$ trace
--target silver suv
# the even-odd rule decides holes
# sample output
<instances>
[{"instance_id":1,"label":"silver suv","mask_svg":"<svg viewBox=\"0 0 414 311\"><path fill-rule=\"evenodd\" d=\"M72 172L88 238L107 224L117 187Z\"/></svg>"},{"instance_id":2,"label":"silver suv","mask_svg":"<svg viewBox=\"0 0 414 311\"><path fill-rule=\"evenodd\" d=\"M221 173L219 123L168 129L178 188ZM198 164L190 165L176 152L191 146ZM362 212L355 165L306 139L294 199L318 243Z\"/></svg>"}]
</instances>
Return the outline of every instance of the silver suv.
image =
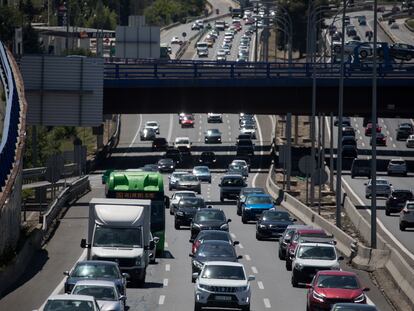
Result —
<instances>
[{"instance_id":1,"label":"silver suv","mask_svg":"<svg viewBox=\"0 0 414 311\"><path fill-rule=\"evenodd\" d=\"M404 208L401 212L400 214L399 225L401 231L405 231L406 228L410 227L414 227L414 201L407 201Z\"/></svg>"},{"instance_id":2,"label":"silver suv","mask_svg":"<svg viewBox=\"0 0 414 311\"><path fill-rule=\"evenodd\" d=\"M407 166L405 160L401 158L397 159L391 159L388 164L387 171L388 175L402 175L406 176L407 174Z\"/></svg>"},{"instance_id":3,"label":"silver suv","mask_svg":"<svg viewBox=\"0 0 414 311\"><path fill-rule=\"evenodd\" d=\"M251 296L250 281L254 280L255 276L250 276L246 277L244 266L242 264L234 262L216 261L209 261L211 262L206 262L200 274L195 273L192 277L196 278L195 293L195 311L200 311L204 308L223 308L238 308L243 310L241 311L250 311L250 302Z\"/></svg>"},{"instance_id":4,"label":"silver suv","mask_svg":"<svg viewBox=\"0 0 414 311\"><path fill-rule=\"evenodd\" d=\"M391 186L393 185L386 180L380 178L376 180L376 195L379 197L383 197L388 198L391 193L392 189ZM369 183L364 183L365 187L366 185L365 194L366 199L367 199L371 198L372 192L372 187L371 183L372 181L371 179L367 182Z\"/></svg>"}]
</instances>

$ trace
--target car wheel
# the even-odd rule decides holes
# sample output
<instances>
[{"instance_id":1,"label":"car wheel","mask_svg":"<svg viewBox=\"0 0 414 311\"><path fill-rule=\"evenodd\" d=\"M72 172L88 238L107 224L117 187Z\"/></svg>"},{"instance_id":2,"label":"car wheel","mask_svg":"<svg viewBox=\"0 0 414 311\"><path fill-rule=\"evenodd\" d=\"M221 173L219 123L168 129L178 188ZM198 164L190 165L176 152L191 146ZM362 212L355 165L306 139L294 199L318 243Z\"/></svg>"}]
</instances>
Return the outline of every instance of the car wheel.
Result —
<instances>
[{"instance_id":1,"label":"car wheel","mask_svg":"<svg viewBox=\"0 0 414 311\"><path fill-rule=\"evenodd\" d=\"M248 222L248 221L244 215L242 213L242 215L241 219L243 224L247 224Z\"/></svg>"},{"instance_id":2,"label":"car wheel","mask_svg":"<svg viewBox=\"0 0 414 311\"><path fill-rule=\"evenodd\" d=\"M410 61L412 58L413 57L409 54L407 55L406 56L406 61Z\"/></svg>"},{"instance_id":3,"label":"car wheel","mask_svg":"<svg viewBox=\"0 0 414 311\"><path fill-rule=\"evenodd\" d=\"M369 199L371 197L369 195L365 195L366 199Z\"/></svg>"},{"instance_id":4,"label":"car wheel","mask_svg":"<svg viewBox=\"0 0 414 311\"><path fill-rule=\"evenodd\" d=\"M386 216L390 216L390 212L387 210L385 210L385 214Z\"/></svg>"},{"instance_id":5,"label":"car wheel","mask_svg":"<svg viewBox=\"0 0 414 311\"><path fill-rule=\"evenodd\" d=\"M298 282L296 278L295 278L293 273L292 272L291 283L293 287L298 287Z\"/></svg>"},{"instance_id":6,"label":"car wheel","mask_svg":"<svg viewBox=\"0 0 414 311\"><path fill-rule=\"evenodd\" d=\"M260 241L261 239L262 241L262 238L259 233L256 232L256 239Z\"/></svg>"},{"instance_id":7,"label":"car wheel","mask_svg":"<svg viewBox=\"0 0 414 311\"><path fill-rule=\"evenodd\" d=\"M224 202L224 198L222 197L220 197L220 202Z\"/></svg>"},{"instance_id":8,"label":"car wheel","mask_svg":"<svg viewBox=\"0 0 414 311\"><path fill-rule=\"evenodd\" d=\"M356 176L351 174L351 177L352 179L355 178L355 177Z\"/></svg>"},{"instance_id":9,"label":"car wheel","mask_svg":"<svg viewBox=\"0 0 414 311\"><path fill-rule=\"evenodd\" d=\"M286 260L285 265L285 266L287 270L287 271L291 271L292 269L292 265L290 261L291 260Z\"/></svg>"},{"instance_id":10,"label":"car wheel","mask_svg":"<svg viewBox=\"0 0 414 311\"><path fill-rule=\"evenodd\" d=\"M201 305L199 303L195 302L194 309L194 311L201 311L202 309Z\"/></svg>"},{"instance_id":11,"label":"car wheel","mask_svg":"<svg viewBox=\"0 0 414 311\"><path fill-rule=\"evenodd\" d=\"M236 212L238 216L241 216L241 211L238 207L237 210L237 212Z\"/></svg>"},{"instance_id":12,"label":"car wheel","mask_svg":"<svg viewBox=\"0 0 414 311\"><path fill-rule=\"evenodd\" d=\"M179 222L175 221L174 225L175 229L180 230L180 226Z\"/></svg>"},{"instance_id":13,"label":"car wheel","mask_svg":"<svg viewBox=\"0 0 414 311\"><path fill-rule=\"evenodd\" d=\"M170 215L174 215L174 212L172 208L170 208L170 212L169 210Z\"/></svg>"},{"instance_id":14,"label":"car wheel","mask_svg":"<svg viewBox=\"0 0 414 311\"><path fill-rule=\"evenodd\" d=\"M399 227L401 231L405 231L405 229L406 229L404 225L400 223Z\"/></svg>"},{"instance_id":15,"label":"car wheel","mask_svg":"<svg viewBox=\"0 0 414 311\"><path fill-rule=\"evenodd\" d=\"M359 53L361 58L364 59L367 57L368 53L364 50L361 50L363 51L359 51L361 52Z\"/></svg>"},{"instance_id":16,"label":"car wheel","mask_svg":"<svg viewBox=\"0 0 414 311\"><path fill-rule=\"evenodd\" d=\"M250 311L250 303L249 305L244 306L243 305L241 310L244 311Z\"/></svg>"},{"instance_id":17,"label":"car wheel","mask_svg":"<svg viewBox=\"0 0 414 311\"><path fill-rule=\"evenodd\" d=\"M280 249L279 248L278 255L278 256L280 260L284 260L285 259Z\"/></svg>"}]
</instances>

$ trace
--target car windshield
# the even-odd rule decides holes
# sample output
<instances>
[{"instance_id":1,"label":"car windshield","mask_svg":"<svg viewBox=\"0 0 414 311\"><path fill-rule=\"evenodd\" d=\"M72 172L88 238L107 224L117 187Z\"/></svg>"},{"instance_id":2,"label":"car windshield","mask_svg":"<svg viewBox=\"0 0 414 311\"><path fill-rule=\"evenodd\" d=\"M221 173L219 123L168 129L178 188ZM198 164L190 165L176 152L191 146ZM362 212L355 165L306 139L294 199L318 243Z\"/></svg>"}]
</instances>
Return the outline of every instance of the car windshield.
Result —
<instances>
[{"instance_id":1,"label":"car windshield","mask_svg":"<svg viewBox=\"0 0 414 311\"><path fill-rule=\"evenodd\" d=\"M208 167L196 167L195 169L194 167L194 172L197 173L208 173L209 171Z\"/></svg>"},{"instance_id":2,"label":"car windshield","mask_svg":"<svg viewBox=\"0 0 414 311\"><path fill-rule=\"evenodd\" d=\"M142 237L141 228L139 227L131 229L129 228L117 228L101 226L97 225L94 234L94 239L93 246L98 247L133 247L138 248L142 246Z\"/></svg>"},{"instance_id":3,"label":"car windshield","mask_svg":"<svg viewBox=\"0 0 414 311\"><path fill-rule=\"evenodd\" d=\"M63 300L65 299L61 299L57 300L48 300L43 310L46 311L67 311L71 310L76 311L94 311L94 303L91 301L86 301L71 299Z\"/></svg>"},{"instance_id":4,"label":"car windshield","mask_svg":"<svg viewBox=\"0 0 414 311\"><path fill-rule=\"evenodd\" d=\"M271 198L267 196L249 196L246 200L246 204L272 204Z\"/></svg>"},{"instance_id":5,"label":"car windshield","mask_svg":"<svg viewBox=\"0 0 414 311\"><path fill-rule=\"evenodd\" d=\"M184 193L176 193L174 198L176 199L180 199L179 200L183 198L194 197L196 197L196 194L192 192L186 192Z\"/></svg>"},{"instance_id":6,"label":"car windshield","mask_svg":"<svg viewBox=\"0 0 414 311\"><path fill-rule=\"evenodd\" d=\"M165 159L161 160L157 163L162 164L173 165L173 163L174 163L172 159Z\"/></svg>"},{"instance_id":7,"label":"car windshield","mask_svg":"<svg viewBox=\"0 0 414 311\"><path fill-rule=\"evenodd\" d=\"M243 186L244 182L242 178L224 178L221 183L222 186Z\"/></svg>"},{"instance_id":8,"label":"car windshield","mask_svg":"<svg viewBox=\"0 0 414 311\"><path fill-rule=\"evenodd\" d=\"M177 178L177 179L186 174L185 172L174 172L172 175L173 178Z\"/></svg>"},{"instance_id":9,"label":"car windshield","mask_svg":"<svg viewBox=\"0 0 414 311\"><path fill-rule=\"evenodd\" d=\"M204 207L204 200L201 198L184 198L180 200L179 205L181 207L190 208L194 208L196 209Z\"/></svg>"},{"instance_id":10,"label":"car windshield","mask_svg":"<svg viewBox=\"0 0 414 311\"><path fill-rule=\"evenodd\" d=\"M336 255L333 247L310 246L301 246L298 251L298 258L304 259L325 260L334 260L336 259Z\"/></svg>"},{"instance_id":11,"label":"car windshield","mask_svg":"<svg viewBox=\"0 0 414 311\"><path fill-rule=\"evenodd\" d=\"M236 160L231 163L235 165L240 165L244 167L248 166L247 165L245 161L240 160Z\"/></svg>"},{"instance_id":12,"label":"car windshield","mask_svg":"<svg viewBox=\"0 0 414 311\"><path fill-rule=\"evenodd\" d=\"M180 181L189 182L193 182L198 181L198 178L196 176L192 175L183 175L180 179Z\"/></svg>"},{"instance_id":13,"label":"car windshield","mask_svg":"<svg viewBox=\"0 0 414 311\"><path fill-rule=\"evenodd\" d=\"M114 265L102 264L92 264L88 263L86 264L81 264L77 265L72 273L71 272L71 277L80 278L118 278L120 277L117 269Z\"/></svg>"},{"instance_id":14,"label":"car windshield","mask_svg":"<svg viewBox=\"0 0 414 311\"><path fill-rule=\"evenodd\" d=\"M407 204L406 208L410 210L414 210L414 204Z\"/></svg>"},{"instance_id":15,"label":"car windshield","mask_svg":"<svg viewBox=\"0 0 414 311\"><path fill-rule=\"evenodd\" d=\"M199 240L207 241L208 240L216 240L229 241L229 236L227 232L223 231L215 232L217 231L205 230L207 231L202 231L202 235L199 238Z\"/></svg>"},{"instance_id":16,"label":"car windshield","mask_svg":"<svg viewBox=\"0 0 414 311\"><path fill-rule=\"evenodd\" d=\"M178 139L177 138L176 143L181 144L189 144L189 140L187 139Z\"/></svg>"},{"instance_id":17,"label":"car windshield","mask_svg":"<svg viewBox=\"0 0 414 311\"><path fill-rule=\"evenodd\" d=\"M216 134L220 134L219 130L217 129L211 129L207 131L208 136L209 135Z\"/></svg>"},{"instance_id":18,"label":"car windshield","mask_svg":"<svg viewBox=\"0 0 414 311\"><path fill-rule=\"evenodd\" d=\"M381 180L379 179L376 181L377 185L386 185L389 183L385 180Z\"/></svg>"},{"instance_id":19,"label":"car windshield","mask_svg":"<svg viewBox=\"0 0 414 311\"><path fill-rule=\"evenodd\" d=\"M273 212L265 212L263 215L263 220L280 221L290 221L290 217L288 213L284 212L275 212L271 211Z\"/></svg>"},{"instance_id":20,"label":"car windshield","mask_svg":"<svg viewBox=\"0 0 414 311\"><path fill-rule=\"evenodd\" d=\"M352 290L360 288L360 287L357 280L355 276L351 276L329 275L320 275L317 282L317 286L321 288L333 288L348 289Z\"/></svg>"},{"instance_id":21,"label":"car windshield","mask_svg":"<svg viewBox=\"0 0 414 311\"><path fill-rule=\"evenodd\" d=\"M413 196L411 192L406 191L406 192L401 191L401 192L396 191L394 192L393 192L392 196L398 199L411 200Z\"/></svg>"},{"instance_id":22,"label":"car windshield","mask_svg":"<svg viewBox=\"0 0 414 311\"><path fill-rule=\"evenodd\" d=\"M246 280L243 268L240 266L223 266L209 265L204 268L204 269L202 273L201 278L214 279L221 279L242 280Z\"/></svg>"},{"instance_id":23,"label":"car windshield","mask_svg":"<svg viewBox=\"0 0 414 311\"><path fill-rule=\"evenodd\" d=\"M147 121L146 126L155 127L159 125L155 122L148 122Z\"/></svg>"},{"instance_id":24,"label":"car windshield","mask_svg":"<svg viewBox=\"0 0 414 311\"><path fill-rule=\"evenodd\" d=\"M248 129L250 130L255 129L254 125L252 124L247 124L243 127L245 130Z\"/></svg>"},{"instance_id":25,"label":"car windshield","mask_svg":"<svg viewBox=\"0 0 414 311\"><path fill-rule=\"evenodd\" d=\"M214 243L205 243L200 246L200 247L197 251L197 252L196 256L201 257L236 257L235 251L233 246L229 244L225 243L216 244Z\"/></svg>"},{"instance_id":26,"label":"car windshield","mask_svg":"<svg viewBox=\"0 0 414 311\"><path fill-rule=\"evenodd\" d=\"M221 211L204 211L201 213L197 213L196 217L196 221L200 222L207 221L216 220L225 221L225 216L223 212Z\"/></svg>"},{"instance_id":27,"label":"car windshield","mask_svg":"<svg viewBox=\"0 0 414 311\"><path fill-rule=\"evenodd\" d=\"M73 288L72 294L83 295L92 296L96 298L94 299L101 300L108 300L112 301L117 299L117 296L114 287L89 285L75 285L74 290Z\"/></svg>"},{"instance_id":28,"label":"car windshield","mask_svg":"<svg viewBox=\"0 0 414 311\"><path fill-rule=\"evenodd\" d=\"M405 163L405 161L403 160L393 160L389 163L395 165L404 165Z\"/></svg>"}]
</instances>

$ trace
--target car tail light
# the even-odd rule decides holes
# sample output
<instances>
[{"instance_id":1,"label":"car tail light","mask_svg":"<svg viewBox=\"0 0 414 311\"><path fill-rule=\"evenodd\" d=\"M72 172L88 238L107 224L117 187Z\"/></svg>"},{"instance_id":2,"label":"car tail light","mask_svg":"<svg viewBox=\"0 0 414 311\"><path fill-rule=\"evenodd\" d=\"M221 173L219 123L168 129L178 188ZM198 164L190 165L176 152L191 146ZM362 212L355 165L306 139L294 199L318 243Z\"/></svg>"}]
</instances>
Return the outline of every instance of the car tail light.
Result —
<instances>
[{"instance_id":1,"label":"car tail light","mask_svg":"<svg viewBox=\"0 0 414 311\"><path fill-rule=\"evenodd\" d=\"M195 253L200 245L201 244L199 240L198 240L194 242L192 249L193 253Z\"/></svg>"}]
</instances>

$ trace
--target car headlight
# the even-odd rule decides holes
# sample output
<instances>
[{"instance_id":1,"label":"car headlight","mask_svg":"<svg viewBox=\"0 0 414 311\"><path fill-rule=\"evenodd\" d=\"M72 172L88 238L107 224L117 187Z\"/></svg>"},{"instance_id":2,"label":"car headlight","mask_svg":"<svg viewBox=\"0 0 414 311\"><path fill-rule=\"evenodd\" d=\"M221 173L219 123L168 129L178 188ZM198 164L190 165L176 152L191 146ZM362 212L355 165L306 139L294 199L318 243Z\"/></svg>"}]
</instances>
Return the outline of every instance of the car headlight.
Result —
<instances>
[{"instance_id":1,"label":"car headlight","mask_svg":"<svg viewBox=\"0 0 414 311\"><path fill-rule=\"evenodd\" d=\"M251 208L247 206L244 206L245 211L246 210L250 210Z\"/></svg>"},{"instance_id":2,"label":"car headlight","mask_svg":"<svg viewBox=\"0 0 414 311\"><path fill-rule=\"evenodd\" d=\"M141 257L137 257L135 263L136 266L140 266L141 264Z\"/></svg>"},{"instance_id":3,"label":"car headlight","mask_svg":"<svg viewBox=\"0 0 414 311\"><path fill-rule=\"evenodd\" d=\"M340 270L340 268L339 263L335 263L332 267L331 265L331 270Z\"/></svg>"},{"instance_id":4,"label":"car headlight","mask_svg":"<svg viewBox=\"0 0 414 311\"><path fill-rule=\"evenodd\" d=\"M184 216L184 213L182 211L178 211L176 212L177 216Z\"/></svg>"},{"instance_id":5,"label":"car headlight","mask_svg":"<svg viewBox=\"0 0 414 311\"><path fill-rule=\"evenodd\" d=\"M324 302L325 296L316 292L317 291L313 291L313 298L321 302Z\"/></svg>"},{"instance_id":6,"label":"car headlight","mask_svg":"<svg viewBox=\"0 0 414 311\"><path fill-rule=\"evenodd\" d=\"M194 266L201 270L203 268L204 264L196 260L193 261Z\"/></svg>"},{"instance_id":7,"label":"car headlight","mask_svg":"<svg viewBox=\"0 0 414 311\"><path fill-rule=\"evenodd\" d=\"M260 224L259 227L262 228L266 228L266 225L262 224Z\"/></svg>"},{"instance_id":8,"label":"car headlight","mask_svg":"<svg viewBox=\"0 0 414 311\"><path fill-rule=\"evenodd\" d=\"M218 139L219 140L221 140L220 136Z\"/></svg>"},{"instance_id":9,"label":"car headlight","mask_svg":"<svg viewBox=\"0 0 414 311\"><path fill-rule=\"evenodd\" d=\"M200 225L195 223L194 224L193 222L192 227L200 228Z\"/></svg>"},{"instance_id":10,"label":"car headlight","mask_svg":"<svg viewBox=\"0 0 414 311\"><path fill-rule=\"evenodd\" d=\"M200 289L204 289L208 291L211 291L211 286L202 284L200 284L198 285Z\"/></svg>"},{"instance_id":11,"label":"car headlight","mask_svg":"<svg viewBox=\"0 0 414 311\"><path fill-rule=\"evenodd\" d=\"M228 230L229 228L228 224L227 223L220 226L221 231L222 230Z\"/></svg>"},{"instance_id":12,"label":"car headlight","mask_svg":"<svg viewBox=\"0 0 414 311\"><path fill-rule=\"evenodd\" d=\"M301 264L297 264L296 263L295 268L300 271L303 269L303 265Z\"/></svg>"},{"instance_id":13,"label":"car headlight","mask_svg":"<svg viewBox=\"0 0 414 311\"><path fill-rule=\"evenodd\" d=\"M237 287L236 291L241 292L246 291L248 289L248 285L245 286Z\"/></svg>"},{"instance_id":14,"label":"car headlight","mask_svg":"<svg viewBox=\"0 0 414 311\"><path fill-rule=\"evenodd\" d=\"M362 294L355 298L354 301L356 303L360 303L364 301L365 299L365 295L363 292Z\"/></svg>"},{"instance_id":15,"label":"car headlight","mask_svg":"<svg viewBox=\"0 0 414 311\"><path fill-rule=\"evenodd\" d=\"M173 165L171 165L170 168L173 168Z\"/></svg>"}]
</instances>

